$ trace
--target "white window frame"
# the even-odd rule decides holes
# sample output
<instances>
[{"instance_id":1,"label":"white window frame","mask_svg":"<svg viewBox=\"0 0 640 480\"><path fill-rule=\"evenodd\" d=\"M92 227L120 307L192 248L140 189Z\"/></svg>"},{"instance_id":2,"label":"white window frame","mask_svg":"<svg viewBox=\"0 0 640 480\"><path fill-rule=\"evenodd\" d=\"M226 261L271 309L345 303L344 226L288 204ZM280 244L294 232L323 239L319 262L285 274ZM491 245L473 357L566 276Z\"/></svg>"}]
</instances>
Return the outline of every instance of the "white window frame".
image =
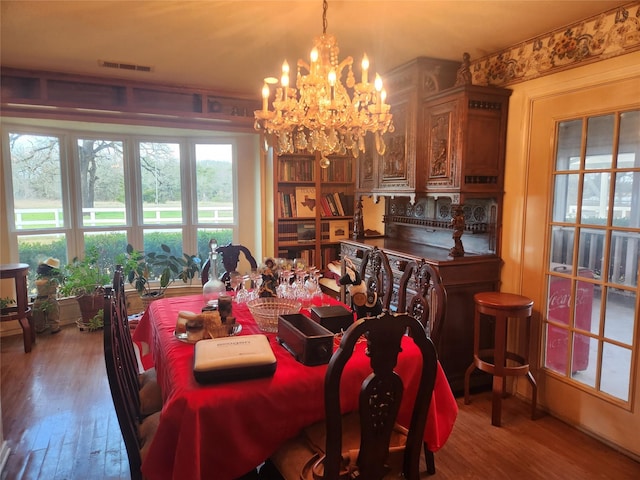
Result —
<instances>
[{"instance_id":1,"label":"white window frame","mask_svg":"<svg viewBox=\"0 0 640 480\"><path fill-rule=\"evenodd\" d=\"M84 256L84 235L88 232L102 232L112 230L126 231L127 241L141 249L144 230L180 229L183 237L183 251L197 255L197 229L231 229L234 242L238 235L238 182L237 169L238 159L236 139L232 133L224 132L224 136L220 136L220 132L212 132L207 137L184 130L185 134L164 134L164 129L151 127L133 127L122 125L89 124L89 129L34 126L6 123L2 127L2 147L6 217L9 240L8 250L11 258L18 258L18 236L49 234L65 234L68 259ZM62 201L65 225L61 228L19 230L15 228L9 133L58 137L60 142ZM127 225L111 227L87 227L82 225L81 188L78 181L79 169L77 141L84 138L115 140L123 142L125 190L127 209ZM178 224L143 225L142 220L142 202L140 188L140 178L138 146L139 142L178 143L180 147L180 164L182 192L182 222ZM233 201L233 223L197 223L195 181L195 145L203 143L231 144L233 153L232 161ZM142 133L124 133L129 130L135 130Z\"/></svg>"}]
</instances>

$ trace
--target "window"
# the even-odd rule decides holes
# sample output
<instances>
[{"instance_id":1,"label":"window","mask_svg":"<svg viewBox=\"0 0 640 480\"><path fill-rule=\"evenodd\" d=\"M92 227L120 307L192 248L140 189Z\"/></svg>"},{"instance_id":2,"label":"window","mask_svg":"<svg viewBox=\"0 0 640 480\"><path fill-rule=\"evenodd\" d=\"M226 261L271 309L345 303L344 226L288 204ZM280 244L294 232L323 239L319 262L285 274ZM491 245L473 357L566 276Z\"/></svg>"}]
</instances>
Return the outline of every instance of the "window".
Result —
<instances>
[{"instance_id":1,"label":"window","mask_svg":"<svg viewBox=\"0 0 640 480\"><path fill-rule=\"evenodd\" d=\"M117 255L125 250L127 242L144 251L158 250L161 243L167 244L176 255L185 252L207 259L209 239L213 236L222 244L231 242L237 229L236 182L236 147L233 139L205 141L201 138L179 137L164 138L158 137L86 133L87 132L15 128L9 127L2 132L8 145L9 155L3 155L7 206L14 214L8 216L10 242L18 252L19 261L30 264L33 276L38 263L50 256L60 259L63 264L76 257L81 257L88 248L97 247L104 267L111 271Z\"/></svg>"},{"instance_id":2,"label":"window","mask_svg":"<svg viewBox=\"0 0 640 480\"><path fill-rule=\"evenodd\" d=\"M547 308L544 320L544 367L587 388L625 402L630 401L633 358L637 354L638 302L638 263L640 248L640 111L636 110L562 121L558 124L556 162L553 173L554 187L552 219L549 231L549 267L547 275Z\"/></svg>"}]
</instances>

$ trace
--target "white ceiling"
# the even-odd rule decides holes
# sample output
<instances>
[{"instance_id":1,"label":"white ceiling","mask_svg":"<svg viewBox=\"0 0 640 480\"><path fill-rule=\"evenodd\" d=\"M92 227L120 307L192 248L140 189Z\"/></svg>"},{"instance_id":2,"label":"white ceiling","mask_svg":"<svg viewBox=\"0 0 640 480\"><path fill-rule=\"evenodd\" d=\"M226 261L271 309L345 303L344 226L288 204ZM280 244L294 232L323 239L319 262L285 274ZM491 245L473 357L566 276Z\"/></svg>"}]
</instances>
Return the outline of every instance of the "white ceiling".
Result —
<instances>
[{"instance_id":1,"label":"white ceiling","mask_svg":"<svg viewBox=\"0 0 640 480\"><path fill-rule=\"evenodd\" d=\"M0 60L3 66L56 71L216 89L259 96L263 77L278 76L284 58L293 66L299 57L307 59L313 37L322 33L322 2L318 0L281 1L142 1L132 0L110 1L59 1L1 0L1 41ZM350 54L358 65L364 51L372 62L371 71L383 72L419 56L461 60L463 52L469 52L473 60L630 2L609 0L565 1L508 0L490 1L432 1L428 0L384 1L330 0L327 16L328 24L327 32L337 36L341 51L340 59ZM122 71L100 67L99 60L153 67L151 72Z\"/></svg>"}]
</instances>

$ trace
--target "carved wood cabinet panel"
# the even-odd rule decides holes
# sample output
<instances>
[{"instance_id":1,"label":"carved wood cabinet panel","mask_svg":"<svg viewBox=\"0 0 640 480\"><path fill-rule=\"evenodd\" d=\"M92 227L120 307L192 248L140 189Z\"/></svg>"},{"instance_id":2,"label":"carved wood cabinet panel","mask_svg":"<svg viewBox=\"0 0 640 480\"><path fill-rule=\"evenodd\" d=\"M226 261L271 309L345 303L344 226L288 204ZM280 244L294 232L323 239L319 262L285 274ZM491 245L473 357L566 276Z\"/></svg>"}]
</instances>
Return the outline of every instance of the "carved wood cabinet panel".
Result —
<instances>
[{"instance_id":1,"label":"carved wood cabinet panel","mask_svg":"<svg viewBox=\"0 0 640 480\"><path fill-rule=\"evenodd\" d=\"M460 192L462 202L467 194L484 193L503 193L504 167L508 102L511 90L489 87L466 85L453 88L424 99L422 106L424 122L421 135L426 141L425 150L426 160L418 188L426 192Z\"/></svg>"},{"instance_id":2,"label":"carved wood cabinet panel","mask_svg":"<svg viewBox=\"0 0 640 480\"><path fill-rule=\"evenodd\" d=\"M372 144L367 145L367 151L360 160L357 190L366 194L396 194L413 195L417 187L417 174L424 163L422 159L423 143L421 136L422 115L421 104L422 98L444 90L454 85L459 62L423 57L419 57L388 72L384 77L386 90L389 94L388 101L391 106L395 130L385 135L386 150L384 154L378 154Z\"/></svg>"}]
</instances>

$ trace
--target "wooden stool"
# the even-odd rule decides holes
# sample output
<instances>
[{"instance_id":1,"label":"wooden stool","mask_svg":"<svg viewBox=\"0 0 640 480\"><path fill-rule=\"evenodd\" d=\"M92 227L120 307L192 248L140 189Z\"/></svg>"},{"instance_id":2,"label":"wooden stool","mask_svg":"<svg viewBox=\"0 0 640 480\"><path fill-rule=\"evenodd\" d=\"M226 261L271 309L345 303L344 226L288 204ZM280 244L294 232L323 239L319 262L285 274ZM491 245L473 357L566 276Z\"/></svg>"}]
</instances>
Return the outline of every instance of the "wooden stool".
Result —
<instances>
[{"instance_id":1,"label":"wooden stool","mask_svg":"<svg viewBox=\"0 0 640 480\"><path fill-rule=\"evenodd\" d=\"M12 307L7 309L9 313L1 317L2 321L18 320L23 330L24 351L27 353L31 352L32 345L36 340L35 330L31 313L31 309L28 304L27 283L27 278L29 270L29 265L24 263L13 263L9 264L4 264L0 265L0 279L7 279L13 278L15 282L16 302L16 307Z\"/></svg>"},{"instance_id":2,"label":"wooden stool","mask_svg":"<svg viewBox=\"0 0 640 480\"><path fill-rule=\"evenodd\" d=\"M502 398L505 394L506 376L526 376L532 387L532 419L535 418L537 391L537 384L530 371L528 362L529 346L530 320L532 312L533 301L526 297L514 294L497 292L483 292L474 294L475 309L474 326L474 358L472 364L466 369L464 384L465 405L469 403L469 385L470 375L476 368L493 375L492 424L499 427L501 423L501 404ZM510 318L525 320L527 333L525 355L521 356L507 350L507 321ZM495 317L495 331L494 348L480 350L480 322L482 314ZM519 366L507 366L506 359L518 362ZM492 357L493 363L485 360Z\"/></svg>"}]
</instances>

